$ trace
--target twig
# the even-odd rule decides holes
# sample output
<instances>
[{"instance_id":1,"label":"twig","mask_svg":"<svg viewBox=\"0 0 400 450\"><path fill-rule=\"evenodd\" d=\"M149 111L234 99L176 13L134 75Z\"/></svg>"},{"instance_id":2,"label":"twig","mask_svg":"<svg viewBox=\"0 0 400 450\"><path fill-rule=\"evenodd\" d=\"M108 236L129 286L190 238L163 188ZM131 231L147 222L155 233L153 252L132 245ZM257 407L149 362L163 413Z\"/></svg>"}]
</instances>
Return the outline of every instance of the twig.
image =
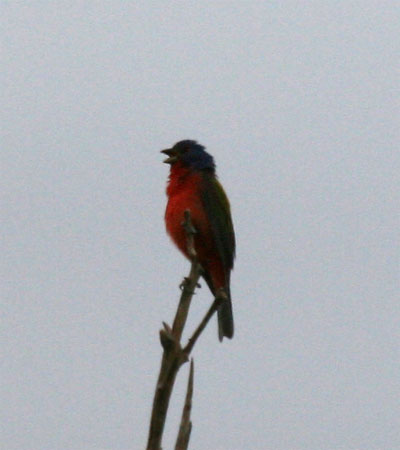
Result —
<instances>
[{"instance_id":1,"label":"twig","mask_svg":"<svg viewBox=\"0 0 400 450\"><path fill-rule=\"evenodd\" d=\"M192 405L193 389L194 367L193 357L191 360L189 376L186 395L180 426L179 432L175 446L175 450L187 450L189 442L192 426L192 422L190 421L190 417Z\"/></svg>"},{"instance_id":2,"label":"twig","mask_svg":"<svg viewBox=\"0 0 400 450\"><path fill-rule=\"evenodd\" d=\"M219 306L226 298L225 294L221 292L221 294L217 297L215 299L209 309L200 323L193 334L189 339L188 342L182 351L188 357L192 350L197 340L207 325L211 318L218 309Z\"/></svg>"}]
</instances>

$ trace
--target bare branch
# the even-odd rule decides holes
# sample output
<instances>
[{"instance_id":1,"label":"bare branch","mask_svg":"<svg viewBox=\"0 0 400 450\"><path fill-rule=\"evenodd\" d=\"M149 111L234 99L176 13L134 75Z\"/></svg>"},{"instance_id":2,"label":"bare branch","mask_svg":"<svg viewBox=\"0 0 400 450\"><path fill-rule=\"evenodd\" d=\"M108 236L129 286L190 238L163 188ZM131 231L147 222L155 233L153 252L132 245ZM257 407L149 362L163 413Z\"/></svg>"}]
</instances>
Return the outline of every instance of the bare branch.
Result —
<instances>
[{"instance_id":1,"label":"bare branch","mask_svg":"<svg viewBox=\"0 0 400 450\"><path fill-rule=\"evenodd\" d=\"M182 292L172 328L166 323L163 324L164 328L160 332L160 339L163 349L163 353L159 375L155 392L151 417L149 434L147 446L147 450L161 450L161 441L170 399L177 373L182 364L187 361L187 357L181 348L180 341L189 310L191 301L201 273L201 268L196 259L196 254L194 248L194 235L196 231L192 224L189 211L185 211L185 219L182 225L185 229L187 236L187 248L192 262L189 276L185 278L182 284Z\"/></svg>"},{"instance_id":2,"label":"bare branch","mask_svg":"<svg viewBox=\"0 0 400 450\"><path fill-rule=\"evenodd\" d=\"M175 450L187 450L189 442L192 426L192 422L190 421L190 417L192 405L193 389L194 367L193 357L191 361L186 396L179 431L175 447Z\"/></svg>"},{"instance_id":3,"label":"bare branch","mask_svg":"<svg viewBox=\"0 0 400 450\"><path fill-rule=\"evenodd\" d=\"M196 230L191 222L190 211L185 211L183 225L187 238L187 251L191 261L191 267L189 275L183 281L181 285L182 291L172 328L164 322L163 328L160 332L160 339L163 350L161 365L153 402L147 450L161 450L161 442L170 399L177 373L182 365L186 362L197 340L222 301L226 300L226 295L224 291L218 292L216 297L210 308L184 348L181 345L182 334L187 318L192 298L195 292L202 269L198 262L194 246L194 237ZM176 445L177 450L187 450L191 428L190 416L193 390L193 361L192 361L189 378L185 404Z\"/></svg>"},{"instance_id":4,"label":"bare branch","mask_svg":"<svg viewBox=\"0 0 400 450\"><path fill-rule=\"evenodd\" d=\"M161 441L165 423L169 402L177 373L182 364L187 361L187 355L181 350L180 340L187 316L190 304L200 273L198 264L195 261L192 265L190 274L183 289L174 322L174 327L171 329L168 325L164 324L164 328L160 332L160 339L164 350L154 398L147 449L150 450L161 450Z\"/></svg>"}]
</instances>

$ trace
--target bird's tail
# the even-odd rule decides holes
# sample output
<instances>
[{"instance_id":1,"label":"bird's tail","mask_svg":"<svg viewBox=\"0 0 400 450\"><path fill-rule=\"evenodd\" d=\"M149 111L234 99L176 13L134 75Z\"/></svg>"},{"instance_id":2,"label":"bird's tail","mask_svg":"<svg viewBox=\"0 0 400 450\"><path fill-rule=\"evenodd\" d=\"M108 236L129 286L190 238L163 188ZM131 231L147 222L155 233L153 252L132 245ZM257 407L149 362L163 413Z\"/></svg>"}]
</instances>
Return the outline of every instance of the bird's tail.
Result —
<instances>
[{"instance_id":1,"label":"bird's tail","mask_svg":"<svg viewBox=\"0 0 400 450\"><path fill-rule=\"evenodd\" d=\"M234 326L232 306L230 291L228 287L227 292L227 298L223 301L219 307L217 312L218 318L218 328L219 340L222 341L224 336L231 339L234 333Z\"/></svg>"}]
</instances>

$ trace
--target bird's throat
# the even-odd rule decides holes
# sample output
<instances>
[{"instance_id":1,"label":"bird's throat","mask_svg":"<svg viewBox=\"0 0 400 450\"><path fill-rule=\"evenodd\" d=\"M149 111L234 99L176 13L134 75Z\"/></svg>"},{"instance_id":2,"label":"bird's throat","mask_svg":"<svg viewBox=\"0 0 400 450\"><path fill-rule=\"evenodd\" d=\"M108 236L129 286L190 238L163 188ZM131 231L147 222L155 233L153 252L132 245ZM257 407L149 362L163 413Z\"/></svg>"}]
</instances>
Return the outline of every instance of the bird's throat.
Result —
<instances>
[{"instance_id":1,"label":"bird's throat","mask_svg":"<svg viewBox=\"0 0 400 450\"><path fill-rule=\"evenodd\" d=\"M199 175L191 169L186 167L182 163L178 162L171 166L170 171L169 179L167 187L167 195L170 197L179 193L186 188L188 184L192 184L194 180L192 179L194 178L198 179Z\"/></svg>"}]
</instances>

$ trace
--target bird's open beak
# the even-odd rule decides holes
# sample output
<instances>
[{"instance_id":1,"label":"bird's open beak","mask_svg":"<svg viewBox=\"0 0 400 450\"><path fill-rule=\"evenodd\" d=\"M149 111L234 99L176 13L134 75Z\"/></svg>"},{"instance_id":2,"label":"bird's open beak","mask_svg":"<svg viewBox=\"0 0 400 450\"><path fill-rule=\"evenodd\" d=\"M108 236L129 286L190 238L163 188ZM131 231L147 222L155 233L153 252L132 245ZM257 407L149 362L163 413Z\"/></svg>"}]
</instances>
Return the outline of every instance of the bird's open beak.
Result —
<instances>
[{"instance_id":1,"label":"bird's open beak","mask_svg":"<svg viewBox=\"0 0 400 450\"><path fill-rule=\"evenodd\" d=\"M163 159L163 163L172 164L177 161L178 157L177 158L177 153L172 149L164 149L166 150L161 150L161 153L165 154L169 157L164 160Z\"/></svg>"}]
</instances>

